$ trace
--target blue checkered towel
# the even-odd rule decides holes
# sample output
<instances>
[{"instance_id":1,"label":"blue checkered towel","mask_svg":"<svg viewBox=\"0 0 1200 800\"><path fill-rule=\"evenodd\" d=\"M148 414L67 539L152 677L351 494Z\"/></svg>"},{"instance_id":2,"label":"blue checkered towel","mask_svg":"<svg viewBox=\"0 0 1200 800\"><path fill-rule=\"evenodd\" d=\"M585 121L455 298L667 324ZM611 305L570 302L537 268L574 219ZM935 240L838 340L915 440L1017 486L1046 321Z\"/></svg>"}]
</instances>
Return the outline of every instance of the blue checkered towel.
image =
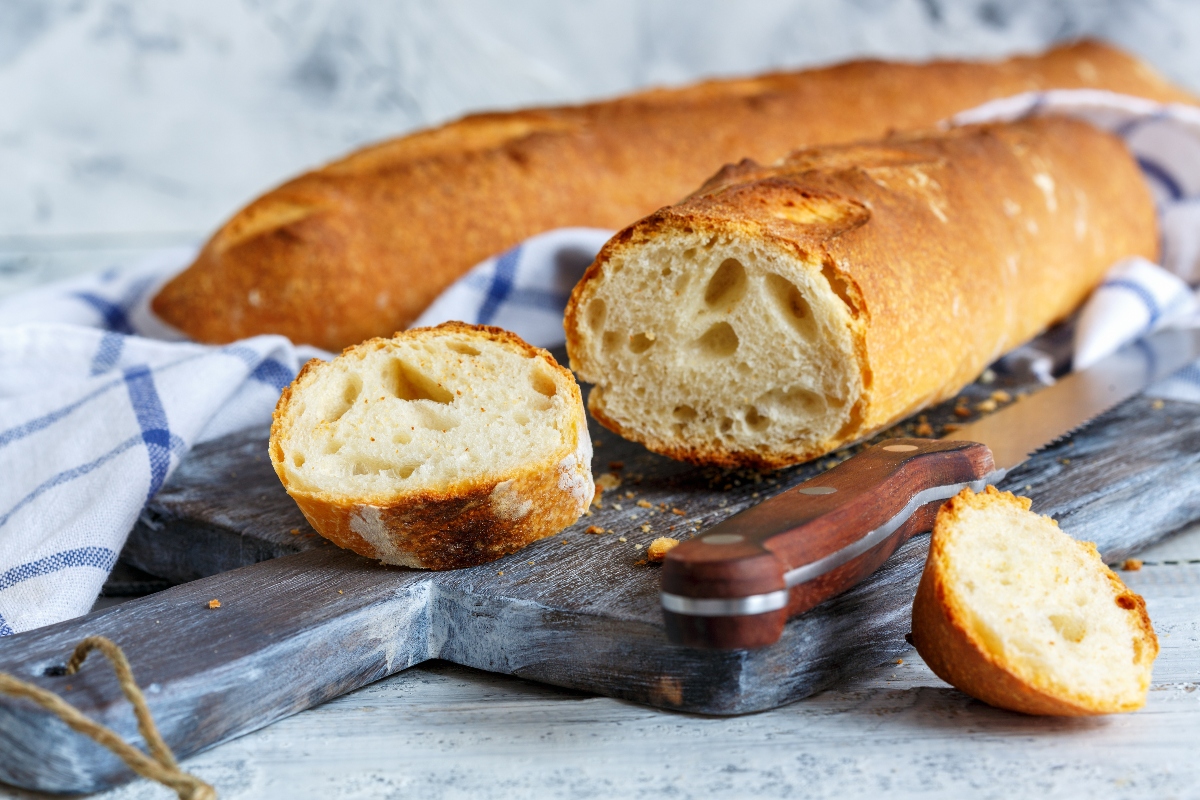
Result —
<instances>
[{"instance_id":1,"label":"blue checkered towel","mask_svg":"<svg viewBox=\"0 0 1200 800\"><path fill-rule=\"evenodd\" d=\"M147 306L157 287L191 260L192 249L164 251L149 262L39 288L0 301L0 636L77 616L89 610L139 513L193 444L269 421L277 396L306 359L329 355L276 336L258 336L222 348L191 343L153 317ZM1095 92L1054 92L1010 98L960 116L956 123L1061 111L1081 116L1122 134L1137 154L1160 205L1166 269L1140 260L1120 263L1080 316L1076 353L1080 361L1094 361L1126 341L1162 324L1195 323L1195 303L1189 285L1200 277L1200 111ZM564 229L537 236L473 269L433 304L416 324L458 319L503 326L544 347L562 343L561 314L568 292L610 232L591 229ZM1158 394L1200 401L1200 371L1158 386Z\"/></svg>"}]
</instances>

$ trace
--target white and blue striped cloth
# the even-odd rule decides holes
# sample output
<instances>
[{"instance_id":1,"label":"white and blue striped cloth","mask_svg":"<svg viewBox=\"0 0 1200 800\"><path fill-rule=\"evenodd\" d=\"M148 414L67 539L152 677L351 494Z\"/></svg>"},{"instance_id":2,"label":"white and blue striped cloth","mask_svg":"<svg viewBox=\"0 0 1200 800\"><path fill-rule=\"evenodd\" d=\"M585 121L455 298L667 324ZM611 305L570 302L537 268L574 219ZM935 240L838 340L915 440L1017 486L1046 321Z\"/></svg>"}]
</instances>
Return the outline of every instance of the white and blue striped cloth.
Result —
<instances>
[{"instance_id":1,"label":"white and blue striped cloth","mask_svg":"<svg viewBox=\"0 0 1200 800\"><path fill-rule=\"evenodd\" d=\"M0 298L0 637L73 617L90 609L138 514L194 444L269 421L277 396L307 358L329 355L276 336L259 336L219 348L191 343L153 317L147 306L157 287L191 260L191 248L163 252L151 261ZM1128 340L1164 324L1197 324L1196 301L1188 284L1200 280L1200 111L1095 92L1056 92L1008 98L960 116L955 123L1047 113L1071 113L1122 134L1136 153L1160 203L1166 269L1137 259L1119 264L1082 313L1077 330L1076 360L1093 362ZM473 269L433 304L416 324L456 319L505 326L540 346L562 343L561 313L569 291L610 232L592 229L564 229L537 236ZM1200 371L1194 366L1154 389L1161 396L1200 401Z\"/></svg>"}]
</instances>

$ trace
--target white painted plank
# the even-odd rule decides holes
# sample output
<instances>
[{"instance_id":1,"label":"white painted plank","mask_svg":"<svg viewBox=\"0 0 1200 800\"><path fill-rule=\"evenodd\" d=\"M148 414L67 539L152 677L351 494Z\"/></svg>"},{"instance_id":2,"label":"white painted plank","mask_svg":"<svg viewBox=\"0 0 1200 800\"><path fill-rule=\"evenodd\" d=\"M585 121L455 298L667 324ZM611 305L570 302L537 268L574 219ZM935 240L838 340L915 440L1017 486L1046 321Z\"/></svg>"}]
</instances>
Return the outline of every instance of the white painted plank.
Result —
<instances>
[{"instance_id":1,"label":"white painted plank","mask_svg":"<svg viewBox=\"0 0 1200 800\"><path fill-rule=\"evenodd\" d=\"M1134 714L1084 720L1029 718L992 709L944 685L914 654L836 689L768 713L732 718L707 718L659 711L614 700L578 694L439 662L420 666L188 760L185 766L215 784L225 799L401 797L444 798L573 797L879 797L1009 797L1189 797L1200 782L1200 591L1178 592L1186 566L1162 566L1124 574L1145 595L1163 646L1147 708ZM168 796L165 790L142 781L99 796L106 800L146 800ZM31 798L35 794L0 792L3 797Z\"/></svg>"}]
</instances>

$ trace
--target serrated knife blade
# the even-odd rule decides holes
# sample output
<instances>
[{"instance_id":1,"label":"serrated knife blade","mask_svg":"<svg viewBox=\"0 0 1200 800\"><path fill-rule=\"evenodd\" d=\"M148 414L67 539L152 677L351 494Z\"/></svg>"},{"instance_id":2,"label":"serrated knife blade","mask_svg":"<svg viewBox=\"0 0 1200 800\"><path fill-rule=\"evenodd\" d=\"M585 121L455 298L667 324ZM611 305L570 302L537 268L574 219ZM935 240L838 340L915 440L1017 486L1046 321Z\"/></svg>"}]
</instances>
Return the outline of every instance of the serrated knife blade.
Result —
<instances>
[{"instance_id":1,"label":"serrated knife blade","mask_svg":"<svg viewBox=\"0 0 1200 800\"><path fill-rule=\"evenodd\" d=\"M1130 343L1088 368L1070 373L1053 384L971 424L965 425L942 439L977 442L987 445L991 451L998 474L996 480L1041 449L1068 435L1098 416L1200 358L1200 329L1167 329Z\"/></svg>"}]
</instances>

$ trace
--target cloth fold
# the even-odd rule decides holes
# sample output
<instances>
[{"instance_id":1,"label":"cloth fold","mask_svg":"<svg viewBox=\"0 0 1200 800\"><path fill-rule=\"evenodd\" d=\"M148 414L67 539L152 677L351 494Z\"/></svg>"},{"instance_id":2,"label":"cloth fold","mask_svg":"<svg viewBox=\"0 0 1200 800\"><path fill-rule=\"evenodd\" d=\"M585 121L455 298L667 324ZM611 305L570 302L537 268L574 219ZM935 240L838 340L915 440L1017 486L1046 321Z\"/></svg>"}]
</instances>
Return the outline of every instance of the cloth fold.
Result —
<instances>
[{"instance_id":1,"label":"cloth fold","mask_svg":"<svg viewBox=\"0 0 1200 800\"><path fill-rule=\"evenodd\" d=\"M331 355L275 336L259 336L222 347L193 344L153 316L148 304L159 286L191 261L195 249L175 248L134 266L100 272L0 299L0 617L0 637L77 616L90 609L138 514L193 445L269 421L278 395L308 358ZM1192 283L1200 281L1200 109L1163 105L1102 92L1065 91L1023 95L990 103L956 117L951 124L1018 118L1032 114L1061 113L1083 117L1122 136L1137 156L1158 203L1163 239L1163 267L1136 258L1117 264L1076 320L1074 350L1076 365L1092 364L1124 343L1162 325L1200 324ZM563 343L562 313L568 294L611 232L585 227L546 232L476 266L433 303L415 324L430 325L452 319L506 327L534 344L547 347ZM1200 371L1195 365L1153 388L1157 395L1200 402ZM1026 346L1013 355L1035 365L1051 358Z\"/></svg>"}]
</instances>

